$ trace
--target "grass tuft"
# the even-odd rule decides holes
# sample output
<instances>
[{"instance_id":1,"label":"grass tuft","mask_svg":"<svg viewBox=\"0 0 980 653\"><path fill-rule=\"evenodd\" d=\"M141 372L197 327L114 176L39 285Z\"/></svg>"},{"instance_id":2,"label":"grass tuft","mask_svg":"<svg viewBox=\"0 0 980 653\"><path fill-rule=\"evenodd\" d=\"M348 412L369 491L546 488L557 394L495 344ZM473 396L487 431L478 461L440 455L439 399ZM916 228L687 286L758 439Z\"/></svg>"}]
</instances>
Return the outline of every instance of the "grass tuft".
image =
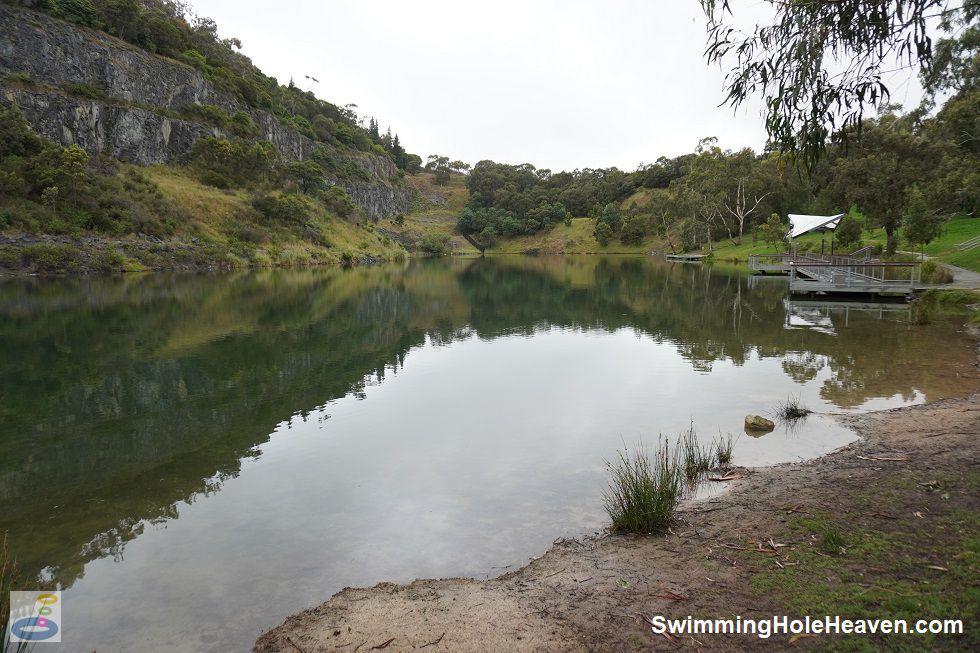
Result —
<instances>
[{"instance_id":1,"label":"grass tuft","mask_svg":"<svg viewBox=\"0 0 980 653\"><path fill-rule=\"evenodd\" d=\"M681 473L674 459L669 454L669 445L663 441L651 458L645 446L639 445L632 451L618 451L618 459L606 462L611 478L610 486L604 494L604 506L612 521L613 530L637 533L649 533L663 529L669 525L682 491Z\"/></svg>"},{"instance_id":2,"label":"grass tuft","mask_svg":"<svg viewBox=\"0 0 980 653\"><path fill-rule=\"evenodd\" d=\"M819 532L819 546L825 552L831 554L844 554L847 546L842 532L836 525L828 524Z\"/></svg>"},{"instance_id":3,"label":"grass tuft","mask_svg":"<svg viewBox=\"0 0 980 653\"><path fill-rule=\"evenodd\" d=\"M795 397L789 396L785 402L780 402L775 409L775 415L780 419L786 422L795 422L806 417L814 412L802 404L800 396Z\"/></svg>"},{"instance_id":4,"label":"grass tuft","mask_svg":"<svg viewBox=\"0 0 980 653\"><path fill-rule=\"evenodd\" d=\"M716 463L715 448L711 445L704 446L700 444L693 425L681 434L678 443L678 450L680 458L680 465L688 482L694 482L709 471Z\"/></svg>"},{"instance_id":5,"label":"grass tuft","mask_svg":"<svg viewBox=\"0 0 980 653\"><path fill-rule=\"evenodd\" d=\"M725 467L729 466L732 462L735 439L731 432L724 436L720 434L713 444L717 465Z\"/></svg>"}]
</instances>

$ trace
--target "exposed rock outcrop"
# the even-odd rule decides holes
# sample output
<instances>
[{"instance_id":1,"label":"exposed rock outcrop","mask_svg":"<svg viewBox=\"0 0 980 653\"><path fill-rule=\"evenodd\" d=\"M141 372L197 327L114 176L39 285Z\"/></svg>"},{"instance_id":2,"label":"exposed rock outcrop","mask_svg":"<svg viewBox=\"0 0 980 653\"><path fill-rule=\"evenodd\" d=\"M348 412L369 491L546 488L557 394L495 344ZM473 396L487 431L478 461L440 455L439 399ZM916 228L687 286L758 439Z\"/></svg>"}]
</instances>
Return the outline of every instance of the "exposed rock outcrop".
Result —
<instances>
[{"instance_id":1,"label":"exposed rock outcrop","mask_svg":"<svg viewBox=\"0 0 980 653\"><path fill-rule=\"evenodd\" d=\"M227 136L219 127L193 120L175 117L175 113L190 104L212 104L231 114L241 110L249 114L258 128L259 138L270 141L286 158L305 159L313 155L315 143L266 112L245 106L235 96L216 87L197 70L181 62L158 56L103 33L71 24L46 15L0 4L0 104L17 104L32 127L44 137L64 145L77 144L91 154L102 153L143 166L184 160L195 140L208 135ZM396 167L386 158L369 153L338 152L339 157L351 159L368 174L369 181L335 179L373 219L408 211L413 193L399 182ZM71 91L79 85L97 90L103 99L84 98ZM10 81L19 76L29 83Z\"/></svg>"}]
</instances>

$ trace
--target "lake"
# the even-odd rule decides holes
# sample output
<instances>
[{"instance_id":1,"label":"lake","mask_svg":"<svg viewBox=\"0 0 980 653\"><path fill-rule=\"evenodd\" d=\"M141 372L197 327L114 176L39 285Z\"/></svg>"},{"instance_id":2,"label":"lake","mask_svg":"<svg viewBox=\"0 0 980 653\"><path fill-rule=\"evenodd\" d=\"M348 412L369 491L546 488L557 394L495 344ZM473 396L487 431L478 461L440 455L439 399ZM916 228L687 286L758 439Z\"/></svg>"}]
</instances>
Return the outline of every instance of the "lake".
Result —
<instances>
[{"instance_id":1,"label":"lake","mask_svg":"<svg viewBox=\"0 0 980 653\"><path fill-rule=\"evenodd\" d=\"M503 258L419 260L396 266L202 275L130 275L114 278L0 280L0 520L23 571L65 591L62 629L65 651L223 651L248 649L260 631L348 586L435 576L487 577L517 568L559 538L592 534L608 525L600 498L607 481L603 462L625 445L671 437L693 424L705 442L723 433L736 433L735 464L767 465L820 455L855 439L825 414L910 405L975 391L974 344L952 319L912 325L907 307L791 302L785 280L749 277L743 269L679 264L634 257ZM790 396L822 414L757 438L742 432L746 413L767 414Z\"/></svg>"}]
</instances>

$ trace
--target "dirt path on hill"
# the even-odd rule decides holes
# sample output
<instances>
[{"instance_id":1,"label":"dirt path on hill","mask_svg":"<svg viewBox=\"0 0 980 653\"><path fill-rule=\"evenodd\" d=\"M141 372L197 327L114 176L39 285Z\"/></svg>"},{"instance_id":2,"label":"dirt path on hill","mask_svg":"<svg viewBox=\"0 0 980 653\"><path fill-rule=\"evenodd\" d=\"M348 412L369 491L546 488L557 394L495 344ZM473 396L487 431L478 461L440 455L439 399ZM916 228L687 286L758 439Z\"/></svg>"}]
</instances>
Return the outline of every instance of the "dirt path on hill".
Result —
<instances>
[{"instance_id":1,"label":"dirt path on hill","mask_svg":"<svg viewBox=\"0 0 980 653\"><path fill-rule=\"evenodd\" d=\"M814 461L738 471L744 476L723 496L682 508L670 533L659 536L606 536L584 541L560 541L547 553L516 572L488 580L459 579L421 580L405 585L383 583L371 588L347 588L320 606L295 615L259 638L254 649L261 652L472 651L606 651L675 649L701 645L711 650L750 650L788 646L788 635L766 640L744 635L706 635L678 640L652 634L642 615L759 617L774 614L804 616L791 610L821 600L806 594L811 580L848 588L859 601L840 608L891 610L888 597L922 589L922 597L954 593L962 583L943 586L957 571L976 582L976 558L963 558L959 550L964 537L977 539L980 432L980 393L970 397L838 419L859 432L862 440ZM853 551L835 558L817 550L816 523L829 515L855 543ZM966 623L968 637L928 643L929 648L969 648L976 644L976 621ZM857 546L856 541L871 543L883 541L900 548L878 555L870 544ZM820 647L828 641L809 638L795 642L793 649ZM965 617L976 614L975 596L965 607ZM866 602L869 590L884 598Z\"/></svg>"}]
</instances>

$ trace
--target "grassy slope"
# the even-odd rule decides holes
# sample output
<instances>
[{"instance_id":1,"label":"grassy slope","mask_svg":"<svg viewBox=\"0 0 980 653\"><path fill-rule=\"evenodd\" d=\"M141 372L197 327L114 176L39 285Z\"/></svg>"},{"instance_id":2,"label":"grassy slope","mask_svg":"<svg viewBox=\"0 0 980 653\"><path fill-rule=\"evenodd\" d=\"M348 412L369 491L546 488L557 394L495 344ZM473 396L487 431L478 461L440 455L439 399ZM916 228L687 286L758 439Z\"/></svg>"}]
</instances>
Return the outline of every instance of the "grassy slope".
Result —
<instances>
[{"instance_id":1,"label":"grassy slope","mask_svg":"<svg viewBox=\"0 0 980 653\"><path fill-rule=\"evenodd\" d=\"M980 247L962 252L955 251L955 245L980 235L980 218L972 217L957 217L948 221L941 236L925 247L925 253L947 263L980 272ZM716 258L724 260L735 260L744 261L752 254L774 253L778 250L762 242L752 243L750 236L745 236L741 245L735 245L729 241L720 241L713 244ZM884 229L876 229L862 234L862 243L884 245L885 241ZM800 242L810 241L820 243L820 234L809 234L799 239ZM904 242L902 248L911 249ZM829 249L829 233L826 243Z\"/></svg>"},{"instance_id":2,"label":"grassy slope","mask_svg":"<svg viewBox=\"0 0 980 653\"><path fill-rule=\"evenodd\" d=\"M347 264L361 261L394 259L404 256L404 251L396 242L376 233L373 223L360 225L332 216L318 204L307 225L268 224L251 206L249 193L242 190L222 190L199 183L185 169L169 166L137 168L156 185L166 201L176 208L179 216L173 236L161 241L127 236L116 238L95 234L81 234L77 237L23 236L18 233L5 234L11 239L0 245L0 267L47 273L184 268L229 268L279 266Z\"/></svg>"},{"instance_id":3,"label":"grassy slope","mask_svg":"<svg viewBox=\"0 0 980 653\"><path fill-rule=\"evenodd\" d=\"M398 233L406 240L416 240L429 233L446 233L453 237L454 251L459 254L478 254L477 250L454 231L456 220L469 199L463 175L452 175L449 185L439 187L433 183L431 173L421 173L405 177L407 182L418 191L422 199L406 217L404 225L400 228L386 220L383 224L384 228ZM624 245L617 240L602 248L592 235L594 224L590 218L573 218L570 226L559 224L549 231L527 236L502 239L486 252L490 254L553 253L582 254L589 253L642 254L664 247L656 237L649 237L639 245ZM642 190L622 203L625 208L634 200L641 205L646 201L640 196Z\"/></svg>"},{"instance_id":4,"label":"grassy slope","mask_svg":"<svg viewBox=\"0 0 980 653\"><path fill-rule=\"evenodd\" d=\"M344 253L381 258L393 258L400 248L375 233L372 225L360 225L332 216L325 211L318 212L311 221L325 235L330 245L323 246L300 237L296 232L283 225L268 225L263 223L251 209L248 192L240 190L221 190L196 182L186 170L167 166L155 166L143 169L145 174L153 180L167 197L185 209L191 217L189 221L179 227L177 237L195 237L220 247L248 250L252 253L264 251L277 264L293 262L338 262ZM268 235L267 242L255 243L240 240L242 227L256 229Z\"/></svg>"},{"instance_id":5,"label":"grassy slope","mask_svg":"<svg viewBox=\"0 0 980 653\"><path fill-rule=\"evenodd\" d=\"M480 253L454 230L456 221L468 200L468 192L465 186L465 176L452 174L449 183L444 186L435 185L432 174L422 172L414 175L406 175L405 181L418 192L418 199L407 216L403 225L399 226L392 220L382 221L379 226L398 235L399 239L404 243L416 242L426 235L440 233L449 235L452 239L454 253L472 255Z\"/></svg>"}]
</instances>

